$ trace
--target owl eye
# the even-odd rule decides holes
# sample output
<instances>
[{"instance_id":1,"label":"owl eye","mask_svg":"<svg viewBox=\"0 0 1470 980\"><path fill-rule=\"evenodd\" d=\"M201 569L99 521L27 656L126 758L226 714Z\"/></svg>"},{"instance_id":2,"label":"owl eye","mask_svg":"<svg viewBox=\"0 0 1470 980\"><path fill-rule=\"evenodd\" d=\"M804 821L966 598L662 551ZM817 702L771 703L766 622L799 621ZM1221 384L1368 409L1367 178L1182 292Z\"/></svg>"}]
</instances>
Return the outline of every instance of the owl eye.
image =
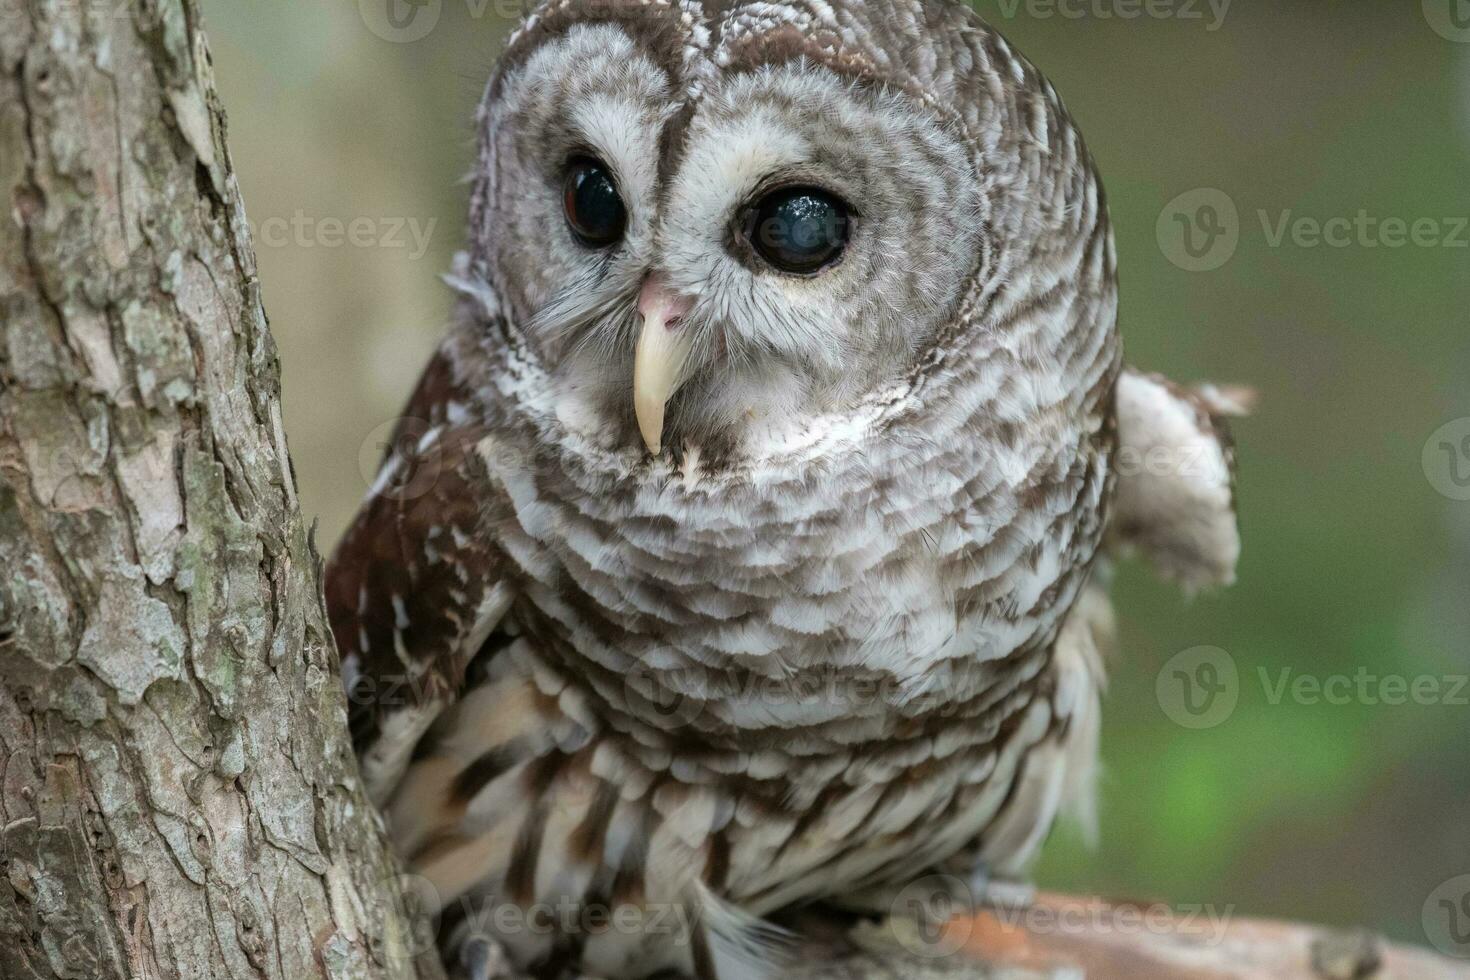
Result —
<instances>
[{"instance_id":1,"label":"owl eye","mask_svg":"<svg viewBox=\"0 0 1470 980\"><path fill-rule=\"evenodd\" d=\"M851 228L851 214L845 203L828 193L814 188L797 187L779 190L763 198L751 212L746 234L755 251L776 268L789 273L812 274L837 261L847 246Z\"/></svg>"},{"instance_id":2,"label":"owl eye","mask_svg":"<svg viewBox=\"0 0 1470 980\"><path fill-rule=\"evenodd\" d=\"M564 184L564 210L569 227L584 244L593 248L604 248L619 242L623 237L627 221L627 211L611 175L605 165L592 158L581 157L571 160Z\"/></svg>"}]
</instances>

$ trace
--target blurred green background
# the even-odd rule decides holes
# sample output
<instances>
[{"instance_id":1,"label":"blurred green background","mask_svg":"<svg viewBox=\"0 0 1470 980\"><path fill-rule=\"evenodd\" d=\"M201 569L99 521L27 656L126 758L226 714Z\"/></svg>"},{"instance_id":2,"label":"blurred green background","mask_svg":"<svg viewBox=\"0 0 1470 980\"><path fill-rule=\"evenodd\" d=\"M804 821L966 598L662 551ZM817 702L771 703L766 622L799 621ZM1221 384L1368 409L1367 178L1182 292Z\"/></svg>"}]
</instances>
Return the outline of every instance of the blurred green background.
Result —
<instances>
[{"instance_id":1,"label":"blurred green background","mask_svg":"<svg viewBox=\"0 0 1470 980\"><path fill-rule=\"evenodd\" d=\"M1121 567L1116 590L1123 641L1105 714L1101 844L1092 852L1066 833L1053 838L1039 873L1041 885L1376 928L1424 944L1426 900L1443 881L1470 872L1470 687L1453 690L1470 668L1470 509L1432 435L1470 410L1470 30L1454 32L1447 1L1234 3L1220 17L1201 0L1157 5L1171 16L1112 17L1127 1L981 0L977 9L1048 74L1085 132L1109 190L1123 273L1122 320L1130 361L1182 380L1205 378L1250 383L1263 395L1256 417L1236 425L1245 551L1236 588L1187 601L1133 564ZM304 504L329 548L355 510L380 451L381 425L393 418L444 326L450 300L437 278L460 243L473 109L508 26L484 0L439 0L434 28L419 40L385 39L384 0L205 0L204 5L247 211L257 229L264 293L284 365L287 426ZM1218 725L1197 731L1174 723L1162 707L1155 680L1173 655L1202 644L1227 650L1239 673L1237 705ZM1440 704L1310 703L1271 690L1283 670L1324 680L1335 675L1438 679ZM1223 240L1198 272L1181 268L1170 203L1199 188L1222 190L1238 213L1234 254ZM1364 211L1379 230L1316 243L1298 218L1358 220ZM1390 219L1427 222L1420 242L1397 246ZM357 227L345 242L332 223Z\"/></svg>"}]
</instances>

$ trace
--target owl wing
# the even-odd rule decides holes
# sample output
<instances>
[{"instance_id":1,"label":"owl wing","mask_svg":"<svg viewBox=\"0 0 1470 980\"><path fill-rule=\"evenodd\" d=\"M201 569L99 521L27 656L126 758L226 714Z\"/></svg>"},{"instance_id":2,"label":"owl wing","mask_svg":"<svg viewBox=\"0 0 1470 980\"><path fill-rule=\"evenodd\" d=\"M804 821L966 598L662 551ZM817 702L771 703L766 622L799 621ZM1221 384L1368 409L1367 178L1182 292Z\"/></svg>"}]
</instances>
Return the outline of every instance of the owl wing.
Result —
<instances>
[{"instance_id":1,"label":"owl wing","mask_svg":"<svg viewBox=\"0 0 1470 980\"><path fill-rule=\"evenodd\" d=\"M418 741L462 688L466 666L495 631L510 606L511 590L501 574L503 558L482 529L494 504L480 447L485 432L460 407L469 403L446 347L431 363L393 432L379 475L327 568L326 597L330 622L341 653L344 683L348 691L350 728L370 797L381 806L402 777Z\"/></svg>"},{"instance_id":2,"label":"owl wing","mask_svg":"<svg viewBox=\"0 0 1470 980\"><path fill-rule=\"evenodd\" d=\"M1188 389L1162 377L1126 369L1119 379L1117 397L1119 443L1115 463L1119 485L1110 527L1110 541L1117 550L1142 554L1163 577L1191 591L1233 582L1241 545L1236 512L1234 446L1226 419L1247 414L1256 398L1251 390L1205 385Z\"/></svg>"}]
</instances>

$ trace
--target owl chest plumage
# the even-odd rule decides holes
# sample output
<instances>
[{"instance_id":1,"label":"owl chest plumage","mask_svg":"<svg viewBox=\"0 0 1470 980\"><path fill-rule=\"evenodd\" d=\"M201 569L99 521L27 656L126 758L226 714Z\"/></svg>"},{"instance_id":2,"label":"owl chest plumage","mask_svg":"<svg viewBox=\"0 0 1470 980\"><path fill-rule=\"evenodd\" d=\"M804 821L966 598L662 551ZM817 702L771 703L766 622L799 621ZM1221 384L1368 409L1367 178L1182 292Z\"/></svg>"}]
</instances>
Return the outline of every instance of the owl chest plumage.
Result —
<instances>
[{"instance_id":1,"label":"owl chest plumage","mask_svg":"<svg viewBox=\"0 0 1470 980\"><path fill-rule=\"evenodd\" d=\"M490 810L503 775L552 757L564 768L540 789L570 811L566 835L596 814L597 786L619 786L620 808L648 807L661 856L683 854L711 888L758 913L816 894L913 870L916 846L935 862L977 837L1012 795L1023 758L1058 729L1054 644L1096 548L1109 481L1099 432L1078 433L1078 451L1054 460L1024 441L960 440L957 433L894 441L877 426L859 433L809 432L805 458L730 469L702 465L697 451L652 464L589 451L540 408L553 396L515 373L498 377L504 388L476 446L486 498L500 502L481 529L502 557L515 592L488 671L444 726L462 772L487 755L501 753L483 781L459 782L468 810ZM517 733L476 734L507 697L516 704ZM506 882L494 874L473 887L503 897ZM566 860L543 839L537 864Z\"/></svg>"},{"instance_id":2,"label":"owl chest plumage","mask_svg":"<svg viewBox=\"0 0 1470 980\"><path fill-rule=\"evenodd\" d=\"M486 529L513 567L520 594L511 615L544 648L550 664L585 685L598 712L649 737L705 744L713 750L741 751L792 741L841 748L921 730L931 718L972 713L1004 689L1028 652L1046 648L1073 599L1098 543L1108 487L1105 427L1077 432L1060 454L1043 442L954 429L895 434L879 415L844 432L782 433L784 454L763 460L754 452L737 464L709 464L693 446L672 458L651 460L591 452L537 409L557 396L554 390L526 394L492 425L479 447L492 492L507 503ZM680 704L672 731L669 704Z\"/></svg>"}]
</instances>

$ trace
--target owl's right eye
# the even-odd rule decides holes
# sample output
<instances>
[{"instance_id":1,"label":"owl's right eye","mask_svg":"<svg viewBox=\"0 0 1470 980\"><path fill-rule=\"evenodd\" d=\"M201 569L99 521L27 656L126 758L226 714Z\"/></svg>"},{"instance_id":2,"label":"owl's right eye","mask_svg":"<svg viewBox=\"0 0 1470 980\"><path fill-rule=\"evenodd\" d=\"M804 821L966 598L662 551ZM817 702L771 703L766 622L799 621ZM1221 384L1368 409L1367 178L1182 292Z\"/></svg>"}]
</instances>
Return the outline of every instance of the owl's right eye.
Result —
<instances>
[{"instance_id":1,"label":"owl's right eye","mask_svg":"<svg viewBox=\"0 0 1470 980\"><path fill-rule=\"evenodd\" d=\"M569 227L581 242L591 248L605 248L615 244L623 238L627 221L627 211L608 168L600 162L590 157L577 157L570 162L564 184L564 210Z\"/></svg>"}]
</instances>

